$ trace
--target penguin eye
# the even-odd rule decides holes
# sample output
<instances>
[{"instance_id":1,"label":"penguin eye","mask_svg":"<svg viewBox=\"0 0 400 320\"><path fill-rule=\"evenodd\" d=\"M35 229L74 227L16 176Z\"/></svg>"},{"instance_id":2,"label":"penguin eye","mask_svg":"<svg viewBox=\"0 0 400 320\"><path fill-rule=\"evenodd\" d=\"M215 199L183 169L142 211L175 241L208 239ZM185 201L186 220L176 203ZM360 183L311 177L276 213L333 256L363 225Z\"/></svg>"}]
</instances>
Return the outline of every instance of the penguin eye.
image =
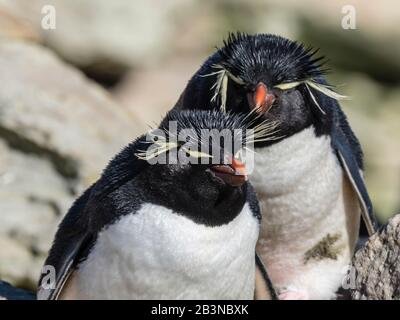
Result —
<instances>
[{"instance_id":1,"label":"penguin eye","mask_svg":"<svg viewBox=\"0 0 400 320\"><path fill-rule=\"evenodd\" d=\"M282 83L274 86L274 88L277 88L282 90L286 90L294 88L301 84L303 82L297 81L293 82L287 83Z\"/></svg>"}]
</instances>

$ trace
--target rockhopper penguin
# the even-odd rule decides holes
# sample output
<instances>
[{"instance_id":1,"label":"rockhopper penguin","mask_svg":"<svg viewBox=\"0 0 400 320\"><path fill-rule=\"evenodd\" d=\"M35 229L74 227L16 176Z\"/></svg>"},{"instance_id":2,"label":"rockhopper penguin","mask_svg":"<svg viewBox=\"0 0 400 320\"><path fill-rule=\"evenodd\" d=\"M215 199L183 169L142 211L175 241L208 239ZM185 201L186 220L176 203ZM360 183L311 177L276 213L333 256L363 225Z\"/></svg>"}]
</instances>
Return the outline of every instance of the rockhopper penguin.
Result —
<instances>
[{"instance_id":1,"label":"rockhopper penguin","mask_svg":"<svg viewBox=\"0 0 400 320\"><path fill-rule=\"evenodd\" d=\"M217 150L218 159L208 150L214 150L216 140L202 140L201 133L207 129L245 132L249 117L225 114L219 111L171 111L165 118L158 129L138 138L119 153L109 164L98 181L89 188L73 205L60 225L45 265L55 267L56 281L53 287L43 285L44 277L39 280L38 299L253 299L255 292L255 273L256 267L255 248L259 233L260 214L257 200L252 187L247 181L246 167L225 144ZM239 144L239 151L249 143L267 139L271 126L262 124L251 136L232 134L225 138L227 145ZM183 130L189 130L189 143L184 143L177 138ZM186 156L163 163L167 156L174 153ZM259 262L257 270L258 278L262 275L267 279L265 271ZM266 287L256 292L269 292L268 283L263 283ZM170 130L170 123L176 123L176 133ZM193 148L200 145L209 147L200 151Z\"/></svg>"},{"instance_id":2,"label":"rockhopper penguin","mask_svg":"<svg viewBox=\"0 0 400 320\"><path fill-rule=\"evenodd\" d=\"M239 33L230 35L223 47L209 57L189 82L174 109L212 108L244 114L257 113L269 121L279 121L279 136L275 139L256 144L255 169L250 179L258 195L263 219L257 248L282 299L329 299L334 297L350 262L358 236L360 211L370 234L374 232L376 224L372 212L372 208L363 179L363 163L360 145L337 101L344 97L333 91L324 78L325 70L321 69L323 59L316 56L316 50L306 49L303 45L278 36L265 34L250 35Z\"/></svg>"}]
</instances>

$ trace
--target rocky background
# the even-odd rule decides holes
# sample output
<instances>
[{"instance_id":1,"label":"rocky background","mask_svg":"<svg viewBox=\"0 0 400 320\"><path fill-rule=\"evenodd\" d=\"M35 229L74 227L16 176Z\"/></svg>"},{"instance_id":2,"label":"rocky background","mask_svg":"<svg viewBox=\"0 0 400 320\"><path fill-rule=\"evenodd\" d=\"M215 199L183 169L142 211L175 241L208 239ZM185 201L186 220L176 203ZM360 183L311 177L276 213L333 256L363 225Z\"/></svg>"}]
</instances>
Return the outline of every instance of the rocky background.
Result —
<instances>
[{"instance_id":1,"label":"rocky background","mask_svg":"<svg viewBox=\"0 0 400 320\"><path fill-rule=\"evenodd\" d=\"M383 222L400 210L400 58L400 4L394 0L387 0L372 4L366 1L269 0L217 1L171 0L134 1L129 0L0 0L0 278L21 287L33 289L57 225L75 197L98 177L106 163L119 149L160 119L172 107L191 75L230 31L263 32L277 33L319 48L329 59L329 66L332 70L329 80L338 86L339 91L353 98L342 103L364 148L366 156L366 180L379 218ZM356 30L342 29L342 7L350 3L356 10ZM42 29L43 6L51 4L56 9L56 29Z\"/></svg>"}]
</instances>

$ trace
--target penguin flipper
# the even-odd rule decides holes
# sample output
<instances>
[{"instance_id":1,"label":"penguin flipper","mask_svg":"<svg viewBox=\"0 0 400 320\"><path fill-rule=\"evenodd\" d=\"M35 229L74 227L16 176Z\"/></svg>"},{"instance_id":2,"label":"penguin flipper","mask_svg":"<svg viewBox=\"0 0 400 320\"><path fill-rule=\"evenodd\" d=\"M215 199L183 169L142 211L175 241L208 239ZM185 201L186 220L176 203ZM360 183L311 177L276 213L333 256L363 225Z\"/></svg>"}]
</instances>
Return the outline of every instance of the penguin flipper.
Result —
<instances>
[{"instance_id":1,"label":"penguin flipper","mask_svg":"<svg viewBox=\"0 0 400 320\"><path fill-rule=\"evenodd\" d=\"M269 276L265 266L257 253L256 253L255 257L256 261L256 265L255 286L255 294L254 296L255 300L278 300L276 292L270 277Z\"/></svg>"},{"instance_id":2,"label":"penguin flipper","mask_svg":"<svg viewBox=\"0 0 400 320\"><path fill-rule=\"evenodd\" d=\"M337 154L337 156L353 188L357 195L360 204L362 217L368 231L369 236L373 234L377 231L377 222L373 212L373 207L366 188L362 174L362 171L357 162L345 135L341 131L338 127L332 131L332 145Z\"/></svg>"},{"instance_id":3,"label":"penguin flipper","mask_svg":"<svg viewBox=\"0 0 400 320\"><path fill-rule=\"evenodd\" d=\"M83 220L85 216L83 212L90 197L92 186L84 192L82 196L76 200L61 223L55 237L52 247L44 265L45 269L43 269L39 281L37 294L37 298L43 300L56 300L61 293L64 287L74 270L83 252L87 250L92 239L92 235L88 233L87 222ZM55 272L43 273L50 270L49 267Z\"/></svg>"}]
</instances>

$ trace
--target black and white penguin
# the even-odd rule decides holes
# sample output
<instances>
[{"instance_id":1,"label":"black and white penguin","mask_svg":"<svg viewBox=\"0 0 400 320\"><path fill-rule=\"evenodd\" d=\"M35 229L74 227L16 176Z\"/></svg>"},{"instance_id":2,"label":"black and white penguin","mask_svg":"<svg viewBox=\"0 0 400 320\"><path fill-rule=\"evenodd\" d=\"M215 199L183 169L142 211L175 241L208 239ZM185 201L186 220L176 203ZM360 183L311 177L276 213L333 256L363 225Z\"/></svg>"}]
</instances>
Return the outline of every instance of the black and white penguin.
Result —
<instances>
[{"instance_id":1,"label":"black and white penguin","mask_svg":"<svg viewBox=\"0 0 400 320\"><path fill-rule=\"evenodd\" d=\"M316 57L316 50L307 49L301 44L278 36L265 34L250 35L238 33L230 35L223 47L209 57L189 82L174 109L220 109L244 114L255 113L272 122L278 121L279 136L275 139L256 144L255 170L250 179L257 193L263 217L258 249L281 299L329 299L334 297L353 254L359 231L360 211L370 234L375 231L376 224L372 211L372 206L363 179L363 164L361 147L337 101L344 97L333 91L324 78L325 70L321 70L322 58Z\"/></svg>"},{"instance_id":2,"label":"black and white penguin","mask_svg":"<svg viewBox=\"0 0 400 320\"><path fill-rule=\"evenodd\" d=\"M44 273L39 282L38 299L253 299L255 292L255 278L269 281L261 262L255 260L255 248L259 233L260 214L257 199L252 187L247 181L246 167L227 146L235 144L240 146L238 151L247 143L259 140L268 130L268 125L251 136L233 134L236 129L243 133L248 118L236 115L227 115L217 111L172 111L165 117L159 128L139 138L124 149L110 162L99 180L83 193L72 206L60 225L45 265L47 270L54 268L56 276L55 283L49 283ZM217 149L216 140L202 140L201 133L206 129L223 130L233 133L223 139L229 144ZM265 281L257 290L262 296L273 297ZM189 132L184 142L178 139L185 129ZM215 147L221 158L210 152ZM183 157L167 159L172 154ZM169 129L175 124L176 132ZM200 151L195 148L208 146Z\"/></svg>"}]
</instances>

